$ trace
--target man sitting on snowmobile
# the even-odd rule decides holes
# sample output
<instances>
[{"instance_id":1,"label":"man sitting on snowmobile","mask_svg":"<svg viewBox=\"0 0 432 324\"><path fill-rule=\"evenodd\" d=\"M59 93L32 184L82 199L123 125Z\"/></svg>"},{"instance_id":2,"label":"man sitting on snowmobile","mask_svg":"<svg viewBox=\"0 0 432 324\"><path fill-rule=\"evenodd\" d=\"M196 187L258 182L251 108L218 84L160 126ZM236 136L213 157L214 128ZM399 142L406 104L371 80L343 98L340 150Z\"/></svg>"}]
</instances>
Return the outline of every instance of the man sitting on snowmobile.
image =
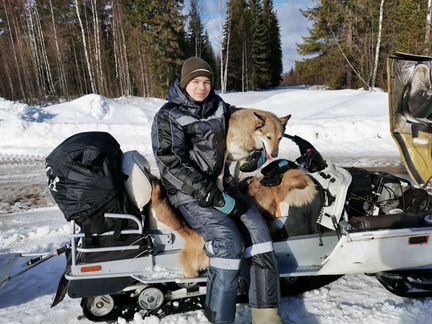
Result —
<instances>
[{"instance_id":1,"label":"man sitting on snowmobile","mask_svg":"<svg viewBox=\"0 0 432 324\"><path fill-rule=\"evenodd\" d=\"M213 73L208 63L197 57L191 57L183 63L180 79L176 80L169 90L168 103L162 106L156 115L152 127L152 142L154 154L161 176L161 181L167 192L169 200L180 212L189 225L205 239L205 250L210 259L210 266L208 272L207 291L204 312L211 323L234 323L240 263L243 257L251 259L249 301L252 311L252 320L254 324L276 324L283 323L279 313L280 297L279 278L276 259L270 234L263 218L255 205L236 190L221 192L215 183L223 167L226 143L227 122L233 107L225 103L213 90Z\"/></svg>"}]
</instances>

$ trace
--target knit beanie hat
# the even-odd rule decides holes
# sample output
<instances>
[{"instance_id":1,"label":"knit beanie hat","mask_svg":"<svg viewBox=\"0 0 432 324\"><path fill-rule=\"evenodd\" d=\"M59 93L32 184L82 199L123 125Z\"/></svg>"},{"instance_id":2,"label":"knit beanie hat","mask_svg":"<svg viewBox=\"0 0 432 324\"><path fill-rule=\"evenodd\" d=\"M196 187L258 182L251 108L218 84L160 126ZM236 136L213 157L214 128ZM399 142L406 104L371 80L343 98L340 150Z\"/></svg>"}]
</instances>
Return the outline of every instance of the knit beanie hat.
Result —
<instances>
[{"instance_id":1,"label":"knit beanie hat","mask_svg":"<svg viewBox=\"0 0 432 324\"><path fill-rule=\"evenodd\" d=\"M213 85L213 74L212 70L210 66L207 62L202 59L198 57L191 57L184 61L181 71L180 85L184 90L191 80L197 77L202 76L208 77Z\"/></svg>"}]
</instances>

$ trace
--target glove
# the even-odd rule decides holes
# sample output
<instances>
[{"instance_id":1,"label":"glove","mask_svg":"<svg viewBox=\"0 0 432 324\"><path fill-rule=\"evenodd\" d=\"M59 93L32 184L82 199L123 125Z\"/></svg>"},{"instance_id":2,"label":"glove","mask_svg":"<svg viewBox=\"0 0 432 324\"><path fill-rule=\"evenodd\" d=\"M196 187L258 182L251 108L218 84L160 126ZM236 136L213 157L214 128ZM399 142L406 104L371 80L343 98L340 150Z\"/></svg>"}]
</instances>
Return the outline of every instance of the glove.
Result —
<instances>
[{"instance_id":1,"label":"glove","mask_svg":"<svg viewBox=\"0 0 432 324\"><path fill-rule=\"evenodd\" d=\"M267 157L266 151L263 147L263 149L254 151L246 158L246 162L241 165L240 167L240 171L245 172L252 172L256 170L266 163Z\"/></svg>"},{"instance_id":2,"label":"glove","mask_svg":"<svg viewBox=\"0 0 432 324\"><path fill-rule=\"evenodd\" d=\"M245 211L245 209L243 205L239 203L239 201L235 199L231 196L226 193L221 193L221 195L217 197L218 199L219 200L214 199L213 204L214 208L225 214L226 214L235 218L241 216Z\"/></svg>"},{"instance_id":3,"label":"glove","mask_svg":"<svg viewBox=\"0 0 432 324\"><path fill-rule=\"evenodd\" d=\"M238 191L237 183L236 182L234 178L230 173L230 171L227 165L225 165L225 168L223 182L224 191L231 195Z\"/></svg>"},{"instance_id":4,"label":"glove","mask_svg":"<svg viewBox=\"0 0 432 324\"><path fill-rule=\"evenodd\" d=\"M198 204L202 207L208 207L213 206L213 202L214 200L219 201L224 198L221 198L222 194L215 185L203 198L198 200Z\"/></svg>"},{"instance_id":5,"label":"glove","mask_svg":"<svg viewBox=\"0 0 432 324\"><path fill-rule=\"evenodd\" d=\"M235 199L226 193L223 193L216 188L218 187L213 187L207 194L203 199L198 201L198 204L202 207L209 207L211 206L223 213L235 217L240 216L245 210Z\"/></svg>"}]
</instances>

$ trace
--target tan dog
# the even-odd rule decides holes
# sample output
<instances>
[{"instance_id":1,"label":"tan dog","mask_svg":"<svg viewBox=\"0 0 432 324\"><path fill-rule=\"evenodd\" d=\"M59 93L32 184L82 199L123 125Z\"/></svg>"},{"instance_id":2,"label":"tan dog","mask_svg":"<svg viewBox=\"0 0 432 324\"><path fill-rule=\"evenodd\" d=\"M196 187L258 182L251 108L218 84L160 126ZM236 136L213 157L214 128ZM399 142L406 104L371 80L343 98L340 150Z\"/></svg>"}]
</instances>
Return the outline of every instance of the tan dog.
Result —
<instances>
[{"instance_id":1,"label":"tan dog","mask_svg":"<svg viewBox=\"0 0 432 324\"><path fill-rule=\"evenodd\" d=\"M283 202L300 207L309 203L313 200L317 192L314 182L302 170L289 170L285 174L280 185L271 188L262 186L258 177L252 177L244 181L242 189L253 198L267 220L271 229L272 222L276 217L279 202ZM195 277L199 275L199 272L206 270L209 265L209 259L204 251L204 239L177 216L170 204L159 182L156 178L152 177L152 211L154 216L160 221L179 234L186 242L180 257L180 265L185 277Z\"/></svg>"},{"instance_id":2,"label":"tan dog","mask_svg":"<svg viewBox=\"0 0 432 324\"><path fill-rule=\"evenodd\" d=\"M280 118L270 112L257 109L245 108L234 112L230 117L226 141L227 145L225 157L225 162L230 162L237 161L234 177L238 179L240 174L239 165L254 151L259 150L264 148L267 154L268 159L277 157L279 152L279 144L284 134L287 123L291 116L289 115ZM219 189L223 192L223 184L224 168L218 177L217 184Z\"/></svg>"},{"instance_id":3,"label":"tan dog","mask_svg":"<svg viewBox=\"0 0 432 324\"><path fill-rule=\"evenodd\" d=\"M174 210L169 202L165 192L157 178L152 176L151 178L152 186L152 194L151 198L152 214L159 221L178 233L185 241L185 245L180 256L180 266L185 277L197 277L200 271L203 271L207 269L209 265L209 259L205 253L203 248L204 244L204 239L177 216Z\"/></svg>"},{"instance_id":4,"label":"tan dog","mask_svg":"<svg viewBox=\"0 0 432 324\"><path fill-rule=\"evenodd\" d=\"M286 125L291 116L289 115L280 118L271 112L255 109L246 108L237 111L232 114L229 120L229 124L227 136L227 161L239 161L244 159L252 152L264 148L269 156L276 158L279 151L279 143L283 136Z\"/></svg>"}]
</instances>

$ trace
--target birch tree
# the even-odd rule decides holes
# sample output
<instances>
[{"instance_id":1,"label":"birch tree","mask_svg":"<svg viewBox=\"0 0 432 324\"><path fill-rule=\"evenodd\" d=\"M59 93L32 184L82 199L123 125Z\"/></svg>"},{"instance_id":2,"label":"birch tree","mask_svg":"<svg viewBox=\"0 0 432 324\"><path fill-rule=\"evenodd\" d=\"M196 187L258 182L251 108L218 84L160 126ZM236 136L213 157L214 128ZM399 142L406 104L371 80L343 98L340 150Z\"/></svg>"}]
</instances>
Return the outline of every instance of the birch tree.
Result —
<instances>
[{"instance_id":1,"label":"birch tree","mask_svg":"<svg viewBox=\"0 0 432 324\"><path fill-rule=\"evenodd\" d=\"M225 64L223 60L223 56L221 53L221 60L222 64L221 71L221 78L223 78L222 89L221 88L222 93L225 93L227 89L228 66L230 49L231 31L230 22L228 22L227 33L226 39L227 37L225 52Z\"/></svg>"},{"instance_id":2,"label":"birch tree","mask_svg":"<svg viewBox=\"0 0 432 324\"><path fill-rule=\"evenodd\" d=\"M46 79L48 87L48 91L50 95L56 95L56 90L54 84L52 73L47 52L47 48L45 40L44 32L41 24L41 20L36 2L33 7L35 20L37 40L38 40L38 46L37 48L40 54L41 59L43 66L44 74L46 74Z\"/></svg>"},{"instance_id":3,"label":"birch tree","mask_svg":"<svg viewBox=\"0 0 432 324\"><path fill-rule=\"evenodd\" d=\"M432 6L432 0L428 0L427 12L425 36L425 45L426 49L425 50L427 54L429 54L431 49L430 38L431 24Z\"/></svg>"},{"instance_id":4,"label":"birch tree","mask_svg":"<svg viewBox=\"0 0 432 324\"><path fill-rule=\"evenodd\" d=\"M94 41L95 47L94 54L96 66L95 68L96 74L98 93L105 93L105 84L103 71L102 66L101 44L100 33L100 24L99 20L96 0L91 0L91 4L93 23L93 27Z\"/></svg>"},{"instance_id":5,"label":"birch tree","mask_svg":"<svg viewBox=\"0 0 432 324\"><path fill-rule=\"evenodd\" d=\"M372 75L371 88L374 88L375 86L377 71L378 67L380 50L381 42L382 30L383 20L384 4L385 0L381 0L380 9L379 22L379 26L376 46L375 55L374 67Z\"/></svg>"},{"instance_id":6,"label":"birch tree","mask_svg":"<svg viewBox=\"0 0 432 324\"><path fill-rule=\"evenodd\" d=\"M21 98L26 98L23 83L21 74L21 70L18 61L18 56L17 51L13 37L10 20L8 12L9 11L6 4L6 1L4 1L4 6L7 24L10 41L10 44L12 49L12 53L17 73L18 81L21 92Z\"/></svg>"},{"instance_id":7,"label":"birch tree","mask_svg":"<svg viewBox=\"0 0 432 324\"><path fill-rule=\"evenodd\" d=\"M45 79L42 67L42 63L40 61L38 48L38 44L36 34L36 29L35 24L33 20L33 15L32 10L30 4L26 4L26 18L28 34L28 39L30 46L31 53L32 57L32 61L35 72L35 79L36 85L39 91L42 90L45 94L46 90L46 86Z\"/></svg>"},{"instance_id":8,"label":"birch tree","mask_svg":"<svg viewBox=\"0 0 432 324\"><path fill-rule=\"evenodd\" d=\"M226 0L219 0L217 6L217 26L215 29L215 34L212 35L212 38L215 38L218 45L218 51L220 70L220 88L222 93L226 92L226 86L227 78L226 80L227 70L227 65L228 61L229 60L225 59L224 53L227 57L229 54L229 30L227 37L228 41L226 50L224 51L224 23L226 12Z\"/></svg>"},{"instance_id":9,"label":"birch tree","mask_svg":"<svg viewBox=\"0 0 432 324\"><path fill-rule=\"evenodd\" d=\"M119 83L120 89L120 95L130 95L132 91L131 88L131 84L129 68L129 63L127 54L126 39L125 39L123 14L119 3L115 2L114 3L112 20L113 28L113 32L114 52L116 72L116 77Z\"/></svg>"},{"instance_id":10,"label":"birch tree","mask_svg":"<svg viewBox=\"0 0 432 324\"><path fill-rule=\"evenodd\" d=\"M59 44L57 32L56 24L52 2L53 1L49 0L49 2L51 17L53 28L54 40L56 51L57 65L58 71L58 75L60 86L61 92L64 96L68 97L68 89L66 76L62 54Z\"/></svg>"},{"instance_id":11,"label":"birch tree","mask_svg":"<svg viewBox=\"0 0 432 324\"><path fill-rule=\"evenodd\" d=\"M89 52L87 47L87 43L86 39L85 32L81 17L80 15L79 6L78 0L75 0L75 8L81 31L83 45L85 58L87 67L87 70L91 87L91 89L92 93L96 93L95 81L94 80L92 69L89 58Z\"/></svg>"}]
</instances>

